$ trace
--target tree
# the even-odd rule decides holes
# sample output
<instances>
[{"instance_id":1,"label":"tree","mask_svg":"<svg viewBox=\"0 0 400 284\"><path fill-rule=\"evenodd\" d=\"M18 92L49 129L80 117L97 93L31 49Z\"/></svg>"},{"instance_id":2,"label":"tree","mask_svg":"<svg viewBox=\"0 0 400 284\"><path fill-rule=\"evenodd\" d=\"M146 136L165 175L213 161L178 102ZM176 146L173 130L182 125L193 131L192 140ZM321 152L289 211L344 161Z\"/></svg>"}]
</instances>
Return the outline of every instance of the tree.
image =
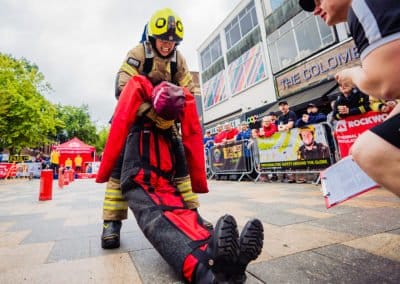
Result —
<instances>
[{"instance_id":1,"label":"tree","mask_svg":"<svg viewBox=\"0 0 400 284\"><path fill-rule=\"evenodd\" d=\"M76 137L88 144L95 144L97 140L96 126L94 124L90 119L90 116L87 105L83 105L79 107L71 106L63 106L59 104L56 105L57 113L57 118L63 122L63 125L57 128L56 140L62 143Z\"/></svg>"},{"instance_id":2,"label":"tree","mask_svg":"<svg viewBox=\"0 0 400 284\"><path fill-rule=\"evenodd\" d=\"M10 149L11 154L18 153L22 148L29 147L35 147L46 144L51 142L50 137L55 135L56 127L61 126L60 121L56 119L56 108L48 101L44 98L43 94L50 91L51 87L45 80L44 76L36 65L23 58L18 60L8 55L0 53L0 147L4 147Z\"/></svg>"},{"instance_id":3,"label":"tree","mask_svg":"<svg viewBox=\"0 0 400 284\"><path fill-rule=\"evenodd\" d=\"M109 127L103 126L99 129L101 130L98 130L97 135L98 138L95 144L97 154L98 153L102 153L104 149L109 133Z\"/></svg>"}]
</instances>

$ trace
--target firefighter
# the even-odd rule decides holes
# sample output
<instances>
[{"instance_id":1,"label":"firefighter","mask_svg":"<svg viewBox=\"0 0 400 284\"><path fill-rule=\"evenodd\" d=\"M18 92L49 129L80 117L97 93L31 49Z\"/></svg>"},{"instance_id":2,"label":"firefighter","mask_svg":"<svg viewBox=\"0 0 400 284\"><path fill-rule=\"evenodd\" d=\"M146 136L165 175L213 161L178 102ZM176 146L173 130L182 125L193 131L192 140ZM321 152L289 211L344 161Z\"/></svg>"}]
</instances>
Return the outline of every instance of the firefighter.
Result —
<instances>
[{"instance_id":1,"label":"firefighter","mask_svg":"<svg viewBox=\"0 0 400 284\"><path fill-rule=\"evenodd\" d=\"M115 96L118 99L124 87L133 76L140 75L145 75L154 86L163 81L168 81L180 86L185 87L192 93L196 90L185 60L181 53L176 48L183 39L184 29L181 19L170 9L166 8L155 12L151 17L145 29L144 36L142 42L129 51L117 75ZM101 238L101 244L103 248L108 249L118 248L120 245L120 232L123 220L127 218L127 203L122 196L120 188L120 176L122 164L122 156L117 163L113 172L107 184L103 206L103 232ZM197 210L199 203L197 195L192 190L193 180L192 182L182 161L175 177L175 181L183 196L188 207L193 210ZM174 134L179 132L173 120L165 120L152 111L146 115L152 115L151 119L157 123L159 128L168 129L172 127ZM174 135L174 146L177 152L182 156L182 148L179 136ZM205 225L212 230L212 224L203 219ZM142 112L152 106L147 104L141 107ZM177 160L185 160L181 157L176 157Z\"/></svg>"}]
</instances>

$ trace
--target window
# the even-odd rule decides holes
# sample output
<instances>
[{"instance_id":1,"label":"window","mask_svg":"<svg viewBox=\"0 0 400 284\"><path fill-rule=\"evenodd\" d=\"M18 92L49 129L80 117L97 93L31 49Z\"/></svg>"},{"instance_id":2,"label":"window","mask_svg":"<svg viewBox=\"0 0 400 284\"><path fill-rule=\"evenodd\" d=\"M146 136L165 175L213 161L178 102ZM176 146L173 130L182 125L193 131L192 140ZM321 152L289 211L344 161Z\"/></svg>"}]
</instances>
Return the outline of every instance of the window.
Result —
<instances>
[{"instance_id":1,"label":"window","mask_svg":"<svg viewBox=\"0 0 400 284\"><path fill-rule=\"evenodd\" d=\"M257 44L234 61L229 65L228 70L228 75L231 93L233 94L237 93L250 86L255 84L267 76L264 64L263 59L261 44Z\"/></svg>"},{"instance_id":2,"label":"window","mask_svg":"<svg viewBox=\"0 0 400 284\"><path fill-rule=\"evenodd\" d=\"M224 71L221 71L216 75L212 78L203 84L202 93L203 91L203 102L204 106L206 109L226 99L227 95L225 85L225 80Z\"/></svg>"},{"instance_id":3,"label":"window","mask_svg":"<svg viewBox=\"0 0 400 284\"><path fill-rule=\"evenodd\" d=\"M333 43L336 39L334 35L333 28L328 27L319 17L315 17L310 13L301 12L277 30L267 37L267 43L273 71L275 73L297 62L311 54Z\"/></svg>"},{"instance_id":4,"label":"window","mask_svg":"<svg viewBox=\"0 0 400 284\"><path fill-rule=\"evenodd\" d=\"M255 8L254 1L251 1L244 9L240 11L238 15L225 27L225 33L228 50L238 42L256 26L258 25L257 17Z\"/></svg>"},{"instance_id":5,"label":"window","mask_svg":"<svg viewBox=\"0 0 400 284\"><path fill-rule=\"evenodd\" d=\"M201 62L202 70L206 70L208 68L219 59L222 55L222 54L220 38L218 35L201 53Z\"/></svg>"},{"instance_id":6,"label":"window","mask_svg":"<svg viewBox=\"0 0 400 284\"><path fill-rule=\"evenodd\" d=\"M278 8L278 7L282 5L282 3L286 0L270 0L272 11L273 11Z\"/></svg>"}]
</instances>

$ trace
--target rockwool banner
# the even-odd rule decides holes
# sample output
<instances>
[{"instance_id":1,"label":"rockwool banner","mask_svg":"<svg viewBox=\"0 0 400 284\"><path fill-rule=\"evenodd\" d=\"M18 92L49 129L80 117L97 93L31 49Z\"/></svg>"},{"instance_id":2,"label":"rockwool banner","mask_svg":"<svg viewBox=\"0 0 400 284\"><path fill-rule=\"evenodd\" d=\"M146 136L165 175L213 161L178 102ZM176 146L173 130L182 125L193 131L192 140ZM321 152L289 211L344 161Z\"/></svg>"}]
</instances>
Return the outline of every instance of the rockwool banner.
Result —
<instances>
[{"instance_id":1,"label":"rockwool banner","mask_svg":"<svg viewBox=\"0 0 400 284\"><path fill-rule=\"evenodd\" d=\"M335 131L335 135L339 148L340 154L342 158L349 155L349 151L351 147L359 135L365 131L383 122L388 115L389 114L377 112L367 112L367 113L359 115L350 116L344 119L338 121Z\"/></svg>"}]
</instances>

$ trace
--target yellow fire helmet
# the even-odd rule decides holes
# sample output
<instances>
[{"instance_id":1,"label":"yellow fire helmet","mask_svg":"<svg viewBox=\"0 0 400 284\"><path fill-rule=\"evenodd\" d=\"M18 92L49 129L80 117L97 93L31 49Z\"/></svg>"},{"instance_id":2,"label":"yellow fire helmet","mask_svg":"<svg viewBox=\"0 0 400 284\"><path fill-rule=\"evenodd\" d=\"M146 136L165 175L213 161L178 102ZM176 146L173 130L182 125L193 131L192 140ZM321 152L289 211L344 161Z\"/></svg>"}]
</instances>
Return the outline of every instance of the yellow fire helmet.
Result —
<instances>
[{"instance_id":1,"label":"yellow fire helmet","mask_svg":"<svg viewBox=\"0 0 400 284\"><path fill-rule=\"evenodd\" d=\"M173 11L169 8L165 8L155 12L151 17L148 26L148 36L163 40L172 41L177 42L177 43L183 40L184 30L183 24L180 17Z\"/></svg>"}]
</instances>

